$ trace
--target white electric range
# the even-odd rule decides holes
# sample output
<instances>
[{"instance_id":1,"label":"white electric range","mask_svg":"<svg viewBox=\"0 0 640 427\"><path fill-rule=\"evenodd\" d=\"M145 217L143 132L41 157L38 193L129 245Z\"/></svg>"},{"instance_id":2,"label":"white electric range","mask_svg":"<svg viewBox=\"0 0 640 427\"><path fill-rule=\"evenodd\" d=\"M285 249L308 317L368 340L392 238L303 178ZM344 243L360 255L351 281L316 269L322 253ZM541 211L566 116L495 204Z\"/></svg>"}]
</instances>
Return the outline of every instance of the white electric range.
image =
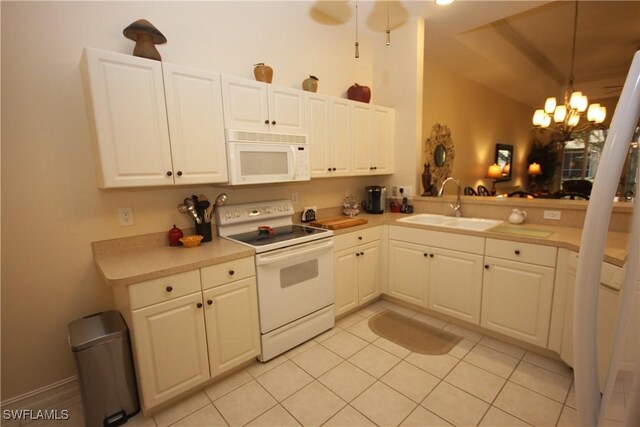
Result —
<instances>
[{"instance_id":1,"label":"white electric range","mask_svg":"<svg viewBox=\"0 0 640 427\"><path fill-rule=\"evenodd\" d=\"M279 200L244 204L219 206L216 212L218 236L254 248L256 252L255 258L262 351L259 359L264 362L310 339L334 326L333 231L324 229L294 224L292 218L294 211L291 200Z\"/></svg>"}]
</instances>

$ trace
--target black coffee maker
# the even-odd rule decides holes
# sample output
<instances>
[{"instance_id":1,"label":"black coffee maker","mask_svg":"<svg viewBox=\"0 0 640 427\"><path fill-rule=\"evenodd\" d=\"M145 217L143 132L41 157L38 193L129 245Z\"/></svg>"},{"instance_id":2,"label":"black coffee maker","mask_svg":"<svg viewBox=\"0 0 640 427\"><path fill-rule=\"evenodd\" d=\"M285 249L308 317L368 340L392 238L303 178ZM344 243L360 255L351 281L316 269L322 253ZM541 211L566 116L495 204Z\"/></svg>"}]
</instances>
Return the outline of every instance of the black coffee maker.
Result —
<instances>
[{"instance_id":1,"label":"black coffee maker","mask_svg":"<svg viewBox=\"0 0 640 427\"><path fill-rule=\"evenodd\" d=\"M363 200L361 204L367 213L376 214L382 214L384 213L386 197L385 198L386 191L386 187L380 186L366 186L365 189L365 200Z\"/></svg>"}]
</instances>

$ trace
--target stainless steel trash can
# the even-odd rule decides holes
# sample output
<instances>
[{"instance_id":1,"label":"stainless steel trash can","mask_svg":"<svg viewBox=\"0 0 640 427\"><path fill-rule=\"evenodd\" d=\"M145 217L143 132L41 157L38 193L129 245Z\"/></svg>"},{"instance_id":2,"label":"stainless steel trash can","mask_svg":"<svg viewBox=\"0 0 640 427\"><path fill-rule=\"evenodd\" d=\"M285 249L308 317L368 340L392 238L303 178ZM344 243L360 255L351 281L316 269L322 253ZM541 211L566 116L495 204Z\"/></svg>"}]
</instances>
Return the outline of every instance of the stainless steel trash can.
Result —
<instances>
[{"instance_id":1,"label":"stainless steel trash can","mask_svg":"<svg viewBox=\"0 0 640 427\"><path fill-rule=\"evenodd\" d=\"M139 404L128 331L126 324L118 311L113 310L94 314L74 321L68 325L70 345L72 349L80 388L86 427L110 426L117 426L126 422L128 418L139 412Z\"/></svg>"}]
</instances>

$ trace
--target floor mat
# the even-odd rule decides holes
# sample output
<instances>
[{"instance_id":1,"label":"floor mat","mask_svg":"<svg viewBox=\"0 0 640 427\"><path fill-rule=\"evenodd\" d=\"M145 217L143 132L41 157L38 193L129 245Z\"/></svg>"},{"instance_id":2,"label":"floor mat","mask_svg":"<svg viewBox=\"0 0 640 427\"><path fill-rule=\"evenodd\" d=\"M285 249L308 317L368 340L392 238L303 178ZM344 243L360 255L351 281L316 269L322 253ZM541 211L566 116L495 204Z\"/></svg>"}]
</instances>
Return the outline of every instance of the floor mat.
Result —
<instances>
[{"instance_id":1,"label":"floor mat","mask_svg":"<svg viewBox=\"0 0 640 427\"><path fill-rule=\"evenodd\" d=\"M369 321L369 327L374 333L408 349L415 352L423 354L436 355L446 354L463 339L458 336L403 315L393 310L385 310L372 317Z\"/></svg>"}]
</instances>

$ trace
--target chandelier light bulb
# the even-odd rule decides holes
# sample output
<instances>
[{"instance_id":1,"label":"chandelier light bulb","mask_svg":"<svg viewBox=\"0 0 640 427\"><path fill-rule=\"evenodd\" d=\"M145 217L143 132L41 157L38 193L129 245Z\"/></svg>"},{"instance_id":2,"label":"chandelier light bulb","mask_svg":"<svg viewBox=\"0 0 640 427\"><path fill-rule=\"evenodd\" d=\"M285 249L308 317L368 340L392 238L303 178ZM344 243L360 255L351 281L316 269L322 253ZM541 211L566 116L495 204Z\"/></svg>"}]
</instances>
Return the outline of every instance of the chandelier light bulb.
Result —
<instances>
[{"instance_id":1,"label":"chandelier light bulb","mask_svg":"<svg viewBox=\"0 0 640 427\"><path fill-rule=\"evenodd\" d=\"M596 121L597 124L599 124L603 123L606 117L606 107L602 106L600 106L600 107L598 110Z\"/></svg>"},{"instance_id":2,"label":"chandelier light bulb","mask_svg":"<svg viewBox=\"0 0 640 427\"><path fill-rule=\"evenodd\" d=\"M544 110L539 109L535 111L533 117L533 125L536 126L540 126L542 125L545 113Z\"/></svg>"},{"instance_id":3,"label":"chandelier light bulb","mask_svg":"<svg viewBox=\"0 0 640 427\"><path fill-rule=\"evenodd\" d=\"M454 0L435 0L436 4L442 6L448 5L454 2Z\"/></svg>"},{"instance_id":4,"label":"chandelier light bulb","mask_svg":"<svg viewBox=\"0 0 640 427\"><path fill-rule=\"evenodd\" d=\"M565 105L560 105L555 108L553 118L556 123L560 123L564 121L567 115L567 109Z\"/></svg>"},{"instance_id":5,"label":"chandelier light bulb","mask_svg":"<svg viewBox=\"0 0 640 427\"><path fill-rule=\"evenodd\" d=\"M554 97L550 97L546 99L544 111L548 114L552 114L556 108L556 98Z\"/></svg>"},{"instance_id":6,"label":"chandelier light bulb","mask_svg":"<svg viewBox=\"0 0 640 427\"><path fill-rule=\"evenodd\" d=\"M582 95L578 100L578 105L577 110L582 113L586 111L588 106L588 99L586 95Z\"/></svg>"},{"instance_id":7,"label":"chandelier light bulb","mask_svg":"<svg viewBox=\"0 0 640 427\"><path fill-rule=\"evenodd\" d=\"M567 121L568 126L573 127L574 127L579 123L580 117L579 113L576 111L571 111L569 115L569 117Z\"/></svg>"},{"instance_id":8,"label":"chandelier light bulb","mask_svg":"<svg viewBox=\"0 0 640 427\"><path fill-rule=\"evenodd\" d=\"M582 94L581 92L577 91L572 93L570 97L570 101L569 101L571 109L577 109L581 102Z\"/></svg>"},{"instance_id":9,"label":"chandelier light bulb","mask_svg":"<svg viewBox=\"0 0 640 427\"><path fill-rule=\"evenodd\" d=\"M541 126L544 128L546 128L550 126L551 122L551 116L547 115L546 114L543 118L543 120Z\"/></svg>"},{"instance_id":10,"label":"chandelier light bulb","mask_svg":"<svg viewBox=\"0 0 640 427\"><path fill-rule=\"evenodd\" d=\"M599 115L600 105L600 104L595 103L597 104L591 104L588 109L587 114L587 119L592 122L596 122L597 119Z\"/></svg>"}]
</instances>

